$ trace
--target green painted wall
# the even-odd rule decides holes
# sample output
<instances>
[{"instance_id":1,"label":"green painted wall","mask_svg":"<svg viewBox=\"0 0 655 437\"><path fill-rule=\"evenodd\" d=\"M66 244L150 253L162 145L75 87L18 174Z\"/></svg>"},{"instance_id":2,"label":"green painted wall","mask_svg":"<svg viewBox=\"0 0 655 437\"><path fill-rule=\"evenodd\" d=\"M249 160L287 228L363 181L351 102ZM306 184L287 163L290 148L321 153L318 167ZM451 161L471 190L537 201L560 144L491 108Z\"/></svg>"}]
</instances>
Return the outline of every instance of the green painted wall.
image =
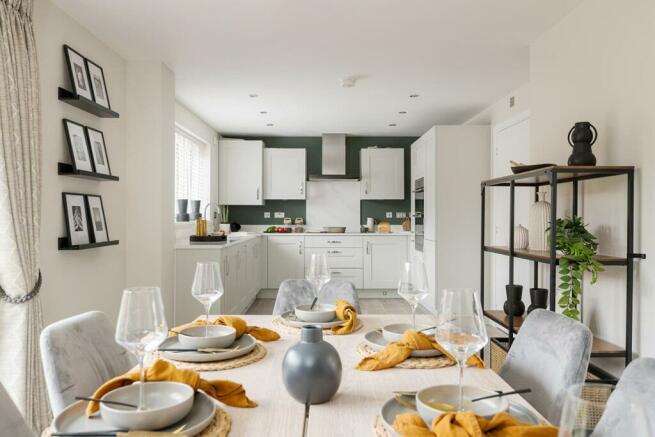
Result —
<instances>
[{"instance_id":1,"label":"green painted wall","mask_svg":"<svg viewBox=\"0 0 655 437\"><path fill-rule=\"evenodd\" d=\"M383 220L387 211L394 212L394 218L389 220L393 224L400 224L402 219L395 219L395 212L410 212L411 208L410 201L411 180L410 162L411 164L410 146L418 137L346 137L346 173L351 176L360 176L360 149L373 146L386 147L403 147L405 151L405 200L361 200L360 221L363 225L368 217L372 217ZM285 212L287 217L306 217L305 200L267 200L263 206L230 206L230 220L243 224L282 224L282 219L273 218L275 212ZM307 174L321 174L321 137L258 137L249 139L260 139L264 141L266 147L277 148L305 148L307 152ZM271 213L271 219L265 219L263 214L267 211Z\"/></svg>"}]
</instances>

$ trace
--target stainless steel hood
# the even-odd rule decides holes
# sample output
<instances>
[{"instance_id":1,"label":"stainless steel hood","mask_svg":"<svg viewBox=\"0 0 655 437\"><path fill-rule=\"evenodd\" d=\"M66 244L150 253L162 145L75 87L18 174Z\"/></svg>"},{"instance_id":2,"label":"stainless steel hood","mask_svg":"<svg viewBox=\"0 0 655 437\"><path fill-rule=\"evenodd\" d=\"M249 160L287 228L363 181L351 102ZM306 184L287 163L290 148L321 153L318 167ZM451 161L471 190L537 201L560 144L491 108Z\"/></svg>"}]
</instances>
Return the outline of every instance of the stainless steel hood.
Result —
<instances>
[{"instance_id":1,"label":"stainless steel hood","mask_svg":"<svg viewBox=\"0 0 655 437\"><path fill-rule=\"evenodd\" d=\"M359 180L358 176L350 176L346 175L346 134L322 134L322 170L321 174L308 176L310 181L348 180Z\"/></svg>"}]
</instances>

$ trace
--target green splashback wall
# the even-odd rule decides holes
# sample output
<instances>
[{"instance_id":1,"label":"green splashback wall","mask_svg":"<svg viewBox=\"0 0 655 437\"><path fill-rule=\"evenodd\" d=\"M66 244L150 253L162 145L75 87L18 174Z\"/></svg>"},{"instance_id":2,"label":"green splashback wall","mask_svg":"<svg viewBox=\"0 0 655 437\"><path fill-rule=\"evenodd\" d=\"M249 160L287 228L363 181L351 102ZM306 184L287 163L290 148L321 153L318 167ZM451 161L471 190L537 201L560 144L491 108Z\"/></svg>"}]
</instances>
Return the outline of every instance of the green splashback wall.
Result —
<instances>
[{"instance_id":1,"label":"green splashback wall","mask_svg":"<svg viewBox=\"0 0 655 437\"><path fill-rule=\"evenodd\" d=\"M389 220L393 224L400 224L402 219L395 219L395 212L410 212L411 208L410 201L411 180L410 162L411 164L410 146L418 138L414 137L346 137L346 173L351 176L360 176L360 149L373 146L386 147L403 147L405 151L405 200L361 200L360 219L361 224L365 224L367 216L385 220L385 214L388 210L394 213L394 218ZM273 218L275 212L285 212L287 217L306 217L306 202L302 200L266 200L264 205L258 206L230 206L230 221L235 221L242 224L281 224L283 220ZM305 148L307 152L307 174L321 174L321 137L251 137L247 139L260 139L264 141L266 147L275 148ZM267 219L263 216L266 211L271 212L271 218Z\"/></svg>"}]
</instances>

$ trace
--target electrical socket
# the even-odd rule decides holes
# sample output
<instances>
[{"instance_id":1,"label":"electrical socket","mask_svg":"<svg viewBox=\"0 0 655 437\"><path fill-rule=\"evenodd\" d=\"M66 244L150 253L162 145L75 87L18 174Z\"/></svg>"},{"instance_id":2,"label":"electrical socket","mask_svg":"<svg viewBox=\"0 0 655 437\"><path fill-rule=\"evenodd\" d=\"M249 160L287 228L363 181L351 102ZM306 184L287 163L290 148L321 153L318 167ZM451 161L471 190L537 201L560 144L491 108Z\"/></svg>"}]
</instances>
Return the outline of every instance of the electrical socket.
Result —
<instances>
[{"instance_id":1,"label":"electrical socket","mask_svg":"<svg viewBox=\"0 0 655 437\"><path fill-rule=\"evenodd\" d=\"M393 212L386 212L386 218L393 218Z\"/></svg>"},{"instance_id":2,"label":"electrical socket","mask_svg":"<svg viewBox=\"0 0 655 437\"><path fill-rule=\"evenodd\" d=\"M283 212L275 212L274 214L274 218L283 218L281 219L285 218L285 213Z\"/></svg>"},{"instance_id":3,"label":"electrical socket","mask_svg":"<svg viewBox=\"0 0 655 437\"><path fill-rule=\"evenodd\" d=\"M396 218L404 218L406 217L406 213L404 212L396 212Z\"/></svg>"},{"instance_id":4,"label":"electrical socket","mask_svg":"<svg viewBox=\"0 0 655 437\"><path fill-rule=\"evenodd\" d=\"M264 218L269 218L271 217L271 213L269 211L265 211L267 212L264 212Z\"/></svg>"}]
</instances>

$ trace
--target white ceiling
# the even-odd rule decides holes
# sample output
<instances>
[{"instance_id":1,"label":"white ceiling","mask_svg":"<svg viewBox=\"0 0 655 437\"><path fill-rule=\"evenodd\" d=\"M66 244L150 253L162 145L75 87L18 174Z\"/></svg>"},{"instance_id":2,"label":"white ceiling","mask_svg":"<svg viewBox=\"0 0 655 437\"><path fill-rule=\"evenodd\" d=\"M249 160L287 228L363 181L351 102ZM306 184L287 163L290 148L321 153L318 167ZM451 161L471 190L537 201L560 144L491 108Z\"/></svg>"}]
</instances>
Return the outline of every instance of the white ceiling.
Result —
<instances>
[{"instance_id":1,"label":"white ceiling","mask_svg":"<svg viewBox=\"0 0 655 437\"><path fill-rule=\"evenodd\" d=\"M64 10L127 59L161 60L175 72L177 99L223 134L317 135L323 132L342 132L354 135L420 135L431 125L462 122L529 79L529 44L576 6L579 0L190 0L53 0ZM362 76L354 88L341 88L342 76ZM408 98L411 93L421 94L419 98Z\"/></svg>"}]
</instances>

